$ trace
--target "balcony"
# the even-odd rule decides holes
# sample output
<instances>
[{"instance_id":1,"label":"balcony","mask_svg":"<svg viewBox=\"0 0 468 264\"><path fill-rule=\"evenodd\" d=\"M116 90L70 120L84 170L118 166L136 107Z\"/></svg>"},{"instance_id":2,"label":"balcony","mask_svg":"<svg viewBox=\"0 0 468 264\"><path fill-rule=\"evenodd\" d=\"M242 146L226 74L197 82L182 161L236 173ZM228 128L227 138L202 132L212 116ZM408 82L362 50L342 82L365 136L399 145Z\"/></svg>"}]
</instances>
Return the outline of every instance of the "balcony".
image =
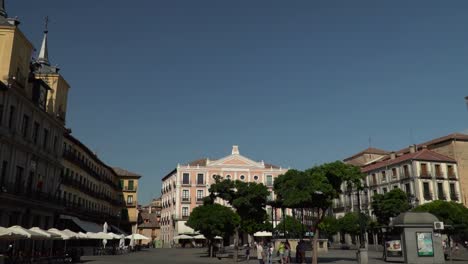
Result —
<instances>
[{"instance_id":1,"label":"balcony","mask_svg":"<svg viewBox=\"0 0 468 264\"><path fill-rule=\"evenodd\" d=\"M181 200L182 203L190 203L191 201L190 197L182 197Z\"/></svg>"},{"instance_id":2,"label":"balcony","mask_svg":"<svg viewBox=\"0 0 468 264\"><path fill-rule=\"evenodd\" d=\"M198 205L199 204L202 204L204 200L204 197L197 197L196 201Z\"/></svg>"},{"instance_id":3,"label":"balcony","mask_svg":"<svg viewBox=\"0 0 468 264\"><path fill-rule=\"evenodd\" d=\"M432 193L428 192L425 192L423 196L423 198L427 201L432 200L433 198L433 197Z\"/></svg>"},{"instance_id":4,"label":"balcony","mask_svg":"<svg viewBox=\"0 0 468 264\"><path fill-rule=\"evenodd\" d=\"M137 191L137 187L135 186L124 186L123 189L123 191L131 192L135 192Z\"/></svg>"},{"instance_id":5,"label":"balcony","mask_svg":"<svg viewBox=\"0 0 468 264\"><path fill-rule=\"evenodd\" d=\"M189 215L184 215L181 217L182 218L180 219L185 221L189 219Z\"/></svg>"},{"instance_id":6,"label":"balcony","mask_svg":"<svg viewBox=\"0 0 468 264\"><path fill-rule=\"evenodd\" d=\"M449 180L456 180L454 181L458 180L455 174L449 174L448 177Z\"/></svg>"},{"instance_id":7,"label":"balcony","mask_svg":"<svg viewBox=\"0 0 468 264\"><path fill-rule=\"evenodd\" d=\"M202 187L206 186L206 182L204 181L197 181L196 184L196 186L201 187Z\"/></svg>"},{"instance_id":8,"label":"balcony","mask_svg":"<svg viewBox=\"0 0 468 264\"><path fill-rule=\"evenodd\" d=\"M436 174L436 179L443 179L441 180L445 179L445 176L443 174Z\"/></svg>"},{"instance_id":9,"label":"balcony","mask_svg":"<svg viewBox=\"0 0 468 264\"><path fill-rule=\"evenodd\" d=\"M446 197L444 193L439 193L438 196L438 200L446 200Z\"/></svg>"},{"instance_id":10,"label":"balcony","mask_svg":"<svg viewBox=\"0 0 468 264\"><path fill-rule=\"evenodd\" d=\"M137 204L136 201L127 201L126 204L127 207L136 207Z\"/></svg>"},{"instance_id":11,"label":"balcony","mask_svg":"<svg viewBox=\"0 0 468 264\"><path fill-rule=\"evenodd\" d=\"M451 193L450 195L450 199L453 201L459 201L459 194L457 193Z\"/></svg>"},{"instance_id":12,"label":"balcony","mask_svg":"<svg viewBox=\"0 0 468 264\"><path fill-rule=\"evenodd\" d=\"M432 177L430 173L421 173L420 176L421 179L432 179Z\"/></svg>"},{"instance_id":13,"label":"balcony","mask_svg":"<svg viewBox=\"0 0 468 264\"><path fill-rule=\"evenodd\" d=\"M180 184L181 182L181 186L188 187L192 186L192 185L191 181L181 181Z\"/></svg>"}]
</instances>

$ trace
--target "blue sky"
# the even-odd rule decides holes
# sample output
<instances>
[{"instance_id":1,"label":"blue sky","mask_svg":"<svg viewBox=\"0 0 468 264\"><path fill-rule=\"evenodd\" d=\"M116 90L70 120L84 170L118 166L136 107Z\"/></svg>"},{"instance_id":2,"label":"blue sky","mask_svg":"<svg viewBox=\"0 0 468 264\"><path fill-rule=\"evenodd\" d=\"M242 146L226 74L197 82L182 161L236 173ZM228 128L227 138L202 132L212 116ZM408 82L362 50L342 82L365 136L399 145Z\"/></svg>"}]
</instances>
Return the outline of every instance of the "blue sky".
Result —
<instances>
[{"instance_id":1,"label":"blue sky","mask_svg":"<svg viewBox=\"0 0 468 264\"><path fill-rule=\"evenodd\" d=\"M320 163L344 158L367 147L371 136L372 146L392 150L454 132L465 131L468 126L468 113L463 97L468 94L468 2L464 1L266 1L143 0L135 1L101 0L66 1L60 0L6 0L8 15L20 17L22 31L39 47L42 36L43 16L50 16L49 52L51 61L61 67L61 72L71 85L67 125L72 128L73 134L98 153L105 162L141 173L140 202L146 202L160 194L160 179L178 164L202 157L218 158L230 154L231 145L238 144L242 154L256 160L263 160L286 167L304 169Z\"/></svg>"}]
</instances>

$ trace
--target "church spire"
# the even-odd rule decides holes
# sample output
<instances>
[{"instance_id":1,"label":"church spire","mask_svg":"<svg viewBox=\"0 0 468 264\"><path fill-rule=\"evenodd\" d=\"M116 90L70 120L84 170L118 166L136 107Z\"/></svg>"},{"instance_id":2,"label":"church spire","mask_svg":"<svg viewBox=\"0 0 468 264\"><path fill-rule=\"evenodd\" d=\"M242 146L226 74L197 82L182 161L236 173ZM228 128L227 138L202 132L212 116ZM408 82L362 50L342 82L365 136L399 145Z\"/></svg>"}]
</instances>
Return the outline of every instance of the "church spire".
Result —
<instances>
[{"instance_id":1,"label":"church spire","mask_svg":"<svg viewBox=\"0 0 468 264\"><path fill-rule=\"evenodd\" d=\"M48 32L48 22L49 20L47 16L45 19L45 26L44 35L40 51L38 57L37 62L41 64L50 65L48 57L48 42L47 38Z\"/></svg>"},{"instance_id":2,"label":"church spire","mask_svg":"<svg viewBox=\"0 0 468 264\"><path fill-rule=\"evenodd\" d=\"M4 0L0 0L0 16L6 18L7 18L7 13L6 13Z\"/></svg>"}]
</instances>

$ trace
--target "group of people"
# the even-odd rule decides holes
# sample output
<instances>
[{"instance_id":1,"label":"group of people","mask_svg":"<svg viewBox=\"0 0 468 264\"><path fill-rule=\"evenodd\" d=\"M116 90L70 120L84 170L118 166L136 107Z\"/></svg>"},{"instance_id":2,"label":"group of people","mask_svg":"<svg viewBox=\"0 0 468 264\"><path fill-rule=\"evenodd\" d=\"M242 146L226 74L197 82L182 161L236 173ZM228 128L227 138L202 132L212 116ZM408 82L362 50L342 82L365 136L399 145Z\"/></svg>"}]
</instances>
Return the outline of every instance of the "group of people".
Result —
<instances>
[{"instance_id":1,"label":"group of people","mask_svg":"<svg viewBox=\"0 0 468 264\"><path fill-rule=\"evenodd\" d=\"M283 264L291 263L291 246L287 240L284 242L280 242L277 251L275 251L274 244L273 242L265 243L263 242L255 243L257 257L258 262L259 260L259 264L272 264L275 257L275 252L276 256L280 258L280 263ZM251 247L247 246L246 250L247 262L250 258L250 248Z\"/></svg>"}]
</instances>

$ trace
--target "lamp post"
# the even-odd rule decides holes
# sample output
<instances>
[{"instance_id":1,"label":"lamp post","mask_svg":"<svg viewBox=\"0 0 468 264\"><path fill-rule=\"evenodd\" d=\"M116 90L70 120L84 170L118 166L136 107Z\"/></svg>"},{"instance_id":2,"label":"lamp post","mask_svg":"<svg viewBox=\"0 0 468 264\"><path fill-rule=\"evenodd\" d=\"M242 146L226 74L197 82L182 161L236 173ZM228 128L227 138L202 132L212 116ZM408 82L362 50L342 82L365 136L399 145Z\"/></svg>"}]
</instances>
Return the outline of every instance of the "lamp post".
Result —
<instances>
[{"instance_id":1,"label":"lamp post","mask_svg":"<svg viewBox=\"0 0 468 264\"><path fill-rule=\"evenodd\" d=\"M360 231L359 237L360 241L360 246L357 253L358 257L358 263L361 264L367 264L368 262L368 253L366 245L364 233L365 233L364 219L361 208L361 204L360 191L362 190L366 190L367 186L365 185L363 186L358 186L357 189L357 193L358 211Z\"/></svg>"}]
</instances>

